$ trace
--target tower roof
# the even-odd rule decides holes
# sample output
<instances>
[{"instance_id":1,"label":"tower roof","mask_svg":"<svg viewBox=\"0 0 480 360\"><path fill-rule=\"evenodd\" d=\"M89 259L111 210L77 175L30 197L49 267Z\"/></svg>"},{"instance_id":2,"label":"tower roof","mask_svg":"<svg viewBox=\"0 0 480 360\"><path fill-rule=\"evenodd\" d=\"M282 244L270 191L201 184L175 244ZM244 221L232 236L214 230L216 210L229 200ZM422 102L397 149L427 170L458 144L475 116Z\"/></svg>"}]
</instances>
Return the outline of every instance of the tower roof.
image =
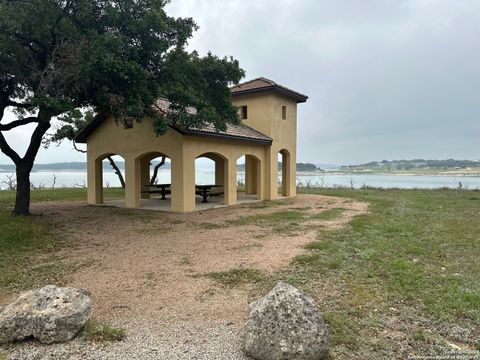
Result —
<instances>
[{"instance_id":1,"label":"tower roof","mask_svg":"<svg viewBox=\"0 0 480 360\"><path fill-rule=\"evenodd\" d=\"M305 102L309 97L305 95L278 84L272 80L262 77L260 77L237 85L230 88L231 90L232 96L237 96L254 93L276 92L296 99L298 103Z\"/></svg>"}]
</instances>

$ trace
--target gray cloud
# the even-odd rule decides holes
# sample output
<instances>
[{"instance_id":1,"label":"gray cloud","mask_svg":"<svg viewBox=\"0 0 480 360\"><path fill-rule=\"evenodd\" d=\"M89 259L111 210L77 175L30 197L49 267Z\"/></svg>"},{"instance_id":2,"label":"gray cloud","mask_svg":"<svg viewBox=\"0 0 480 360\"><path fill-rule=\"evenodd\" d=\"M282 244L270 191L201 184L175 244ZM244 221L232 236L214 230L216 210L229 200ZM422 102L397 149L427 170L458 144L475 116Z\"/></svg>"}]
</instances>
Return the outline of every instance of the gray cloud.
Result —
<instances>
[{"instance_id":1,"label":"gray cloud","mask_svg":"<svg viewBox=\"0 0 480 360\"><path fill-rule=\"evenodd\" d=\"M193 17L200 27L189 45L203 54L210 50L217 55L231 55L238 59L250 78L264 76L311 96L308 102L299 106L298 156L299 161L345 163L351 163L382 159L425 157L430 158L479 158L477 146L480 135L480 21L480 2L473 0L369 0L365 1L351 0L261 0L174 0L167 8L172 15ZM39 161L63 161L72 154L75 159L84 157L70 151L70 145L43 152L39 156ZM6 162L4 157L0 156L0 162Z\"/></svg>"}]
</instances>

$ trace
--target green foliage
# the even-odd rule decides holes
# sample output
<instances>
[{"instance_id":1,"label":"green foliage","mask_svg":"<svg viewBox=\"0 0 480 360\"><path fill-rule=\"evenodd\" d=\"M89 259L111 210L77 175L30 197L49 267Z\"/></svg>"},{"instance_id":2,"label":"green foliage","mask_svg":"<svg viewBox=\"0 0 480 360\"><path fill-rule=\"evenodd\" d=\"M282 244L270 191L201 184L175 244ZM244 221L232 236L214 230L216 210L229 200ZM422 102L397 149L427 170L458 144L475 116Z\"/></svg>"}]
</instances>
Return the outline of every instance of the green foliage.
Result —
<instances>
[{"instance_id":1,"label":"green foliage","mask_svg":"<svg viewBox=\"0 0 480 360\"><path fill-rule=\"evenodd\" d=\"M192 18L172 18L165 13L166 0L75 0L0 1L0 122L7 107L12 107L19 120L0 125L0 149L28 175L43 140L45 145L74 137L75 133L93 118L93 113L103 116L112 115L116 122L127 125L147 117L153 120L153 131L160 135L173 123L184 127L199 126L210 122L223 131L228 123L238 123L237 111L230 101L229 85L238 82L245 74L235 59L218 57L209 53L205 56L185 50L188 41L197 27ZM38 123L23 159L8 144L2 132L29 123ZM28 215L28 178L23 176L19 186L23 195L14 212L18 215ZM154 106L161 96L171 101L171 110L164 114ZM56 115L60 123L55 134L47 139L43 139Z\"/></svg>"},{"instance_id":2,"label":"green foliage","mask_svg":"<svg viewBox=\"0 0 480 360\"><path fill-rule=\"evenodd\" d=\"M167 1L154 0L138 1L131 0L87 1L34 0L30 1L5 1L1 3L0 36L0 67L4 76L1 86L6 86L8 80L14 87L12 97L32 104L32 108L48 109L50 115L61 115L59 119L67 123L58 133L56 139L61 135L72 138L72 129L78 128L82 120L87 121L91 119L91 112L83 113L79 109L88 108L113 114L117 120L140 120L146 115L151 115L155 121L157 132L165 131L165 127L160 128L160 123L166 124L166 118L160 119L151 107L161 95L171 100L177 112L168 116L169 120L187 126L211 122L221 128L225 126L225 121L238 122L235 108L230 104L228 84L237 82L244 76L237 61L231 58L219 58L211 54L201 57L195 52L188 53L185 49L187 42L197 28L192 18L171 18L163 11ZM197 108L197 114L191 115L186 110L188 106Z\"/></svg>"},{"instance_id":3,"label":"green foliage","mask_svg":"<svg viewBox=\"0 0 480 360\"><path fill-rule=\"evenodd\" d=\"M308 163L297 163L296 166L296 170L302 172L309 172L320 171L322 170L315 165L316 164Z\"/></svg>"}]
</instances>

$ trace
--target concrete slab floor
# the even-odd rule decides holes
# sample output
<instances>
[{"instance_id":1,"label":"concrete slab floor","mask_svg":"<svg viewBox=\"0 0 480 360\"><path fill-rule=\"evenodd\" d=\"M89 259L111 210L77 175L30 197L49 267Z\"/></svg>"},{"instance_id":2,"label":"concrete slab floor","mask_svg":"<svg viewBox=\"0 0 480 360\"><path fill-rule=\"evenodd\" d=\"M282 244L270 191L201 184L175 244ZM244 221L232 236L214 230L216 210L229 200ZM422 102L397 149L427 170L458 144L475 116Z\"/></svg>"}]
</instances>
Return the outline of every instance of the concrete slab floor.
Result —
<instances>
[{"instance_id":1,"label":"concrete slab floor","mask_svg":"<svg viewBox=\"0 0 480 360\"><path fill-rule=\"evenodd\" d=\"M149 199L141 199L140 206L138 209L171 212L171 199L161 200L159 196L153 196ZM208 203L202 203L202 198L198 196L196 198L196 211L225 207L229 206L224 204L224 197L222 196L208 198ZM247 195L243 193L239 193L237 196L237 205L251 203L259 202L256 195ZM124 208L125 204L124 199L118 199L116 200L107 200L102 204L98 204L98 206L110 206Z\"/></svg>"}]
</instances>

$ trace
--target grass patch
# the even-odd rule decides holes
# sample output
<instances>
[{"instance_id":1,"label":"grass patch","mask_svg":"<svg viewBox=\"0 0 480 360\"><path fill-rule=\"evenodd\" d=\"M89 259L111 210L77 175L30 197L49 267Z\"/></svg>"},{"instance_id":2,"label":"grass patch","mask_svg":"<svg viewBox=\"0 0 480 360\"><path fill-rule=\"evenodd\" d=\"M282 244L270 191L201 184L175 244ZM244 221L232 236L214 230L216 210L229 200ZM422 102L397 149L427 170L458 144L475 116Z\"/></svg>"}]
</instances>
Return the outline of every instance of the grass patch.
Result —
<instances>
[{"instance_id":1,"label":"grass patch","mask_svg":"<svg viewBox=\"0 0 480 360\"><path fill-rule=\"evenodd\" d=\"M394 316L400 328L389 328L395 334L402 332L413 341L413 348L408 350L408 355L431 353L443 345L436 338L424 333L426 329L454 342L459 339L470 347L478 346L478 334L480 330L480 268L477 263L480 256L479 236L480 232L479 209L477 200L478 191L439 190L309 189L307 193L345 197L369 203L369 212L354 218L345 227L335 230L318 229L318 240L305 246L309 252L295 258L286 274L282 273L283 278L287 276L318 298L332 333L333 352L338 358L347 359L359 354L372 359L388 358L402 351L402 343L394 337L378 336L391 326L384 320ZM330 289L318 286L324 282L337 285L335 296L330 297L324 293ZM462 335L454 335L445 330L453 326L462 329ZM337 217L341 210L334 209ZM344 346L350 350L342 350Z\"/></svg>"},{"instance_id":2,"label":"grass patch","mask_svg":"<svg viewBox=\"0 0 480 360\"><path fill-rule=\"evenodd\" d=\"M211 272L203 275L214 280L225 286L230 287L236 287L241 285L248 284L257 283L265 279L264 275L258 270L254 269L235 268L227 271L219 272Z\"/></svg>"},{"instance_id":3,"label":"grass patch","mask_svg":"<svg viewBox=\"0 0 480 360\"><path fill-rule=\"evenodd\" d=\"M11 291L18 291L53 283L57 284L61 283L64 273L68 270L61 262L51 255L66 245L58 225L48 217L34 215L27 217L11 217L10 212L15 200L15 191L0 191L0 289ZM52 189L32 190L31 195L32 202L55 201L69 201L86 200L86 189L60 188ZM123 189L108 188L104 191L106 197L117 197L123 195Z\"/></svg>"},{"instance_id":4,"label":"grass patch","mask_svg":"<svg viewBox=\"0 0 480 360\"><path fill-rule=\"evenodd\" d=\"M204 222L206 223L201 223L196 226L198 226L203 229L207 229L208 230L224 228L225 226L225 225L214 223Z\"/></svg>"},{"instance_id":5,"label":"grass patch","mask_svg":"<svg viewBox=\"0 0 480 360\"><path fill-rule=\"evenodd\" d=\"M321 213L311 214L312 207L296 207L264 214L260 214L250 215L227 221L227 224L239 226L254 225L271 228L274 233L286 236L294 236L311 228L304 222L321 219L324 220L331 220L341 215L346 210L338 208L325 211Z\"/></svg>"},{"instance_id":6,"label":"grass patch","mask_svg":"<svg viewBox=\"0 0 480 360\"><path fill-rule=\"evenodd\" d=\"M318 267L333 256L337 257L343 272L367 279L374 279L383 286L384 291L405 301L411 301L425 307L427 311L439 318L480 320L480 277L478 235L480 231L480 223L478 219L478 205L470 200L472 192L447 190L435 191L407 190L383 190L352 191L321 191L370 202L370 213L353 219L347 227L334 232L320 231L319 235L323 244L313 244L311 248L322 247L314 253L312 259Z\"/></svg>"},{"instance_id":7,"label":"grass patch","mask_svg":"<svg viewBox=\"0 0 480 360\"><path fill-rule=\"evenodd\" d=\"M293 204L294 203L290 200L266 200L264 201L258 202L250 206L250 208L255 209L261 209L279 206L284 206Z\"/></svg>"},{"instance_id":8,"label":"grass patch","mask_svg":"<svg viewBox=\"0 0 480 360\"><path fill-rule=\"evenodd\" d=\"M185 256L180 259L180 264L183 265L192 265L192 262L190 258L186 256Z\"/></svg>"},{"instance_id":9,"label":"grass patch","mask_svg":"<svg viewBox=\"0 0 480 360\"><path fill-rule=\"evenodd\" d=\"M1 351L0 352L0 360L7 360L8 354L8 353Z\"/></svg>"},{"instance_id":10,"label":"grass patch","mask_svg":"<svg viewBox=\"0 0 480 360\"><path fill-rule=\"evenodd\" d=\"M51 262L51 259L45 259L45 264L38 260L39 255L47 255L59 249L62 245L59 233L54 230L55 226L48 220L40 216L22 217L11 217L9 211L0 208L0 222L1 226L0 237L0 278L0 288L12 290L20 290L32 287L42 286L48 283L57 283L63 266L58 262Z\"/></svg>"},{"instance_id":11,"label":"grass patch","mask_svg":"<svg viewBox=\"0 0 480 360\"><path fill-rule=\"evenodd\" d=\"M87 188L57 188L55 189L40 189L31 191L31 198L32 202L54 201L58 201L62 200L67 201L87 201ZM0 192L0 205L12 206L15 202L15 191L4 190ZM124 195L124 189L120 188L104 188L104 197L106 200L122 198Z\"/></svg>"},{"instance_id":12,"label":"grass patch","mask_svg":"<svg viewBox=\"0 0 480 360\"><path fill-rule=\"evenodd\" d=\"M126 334L125 329L120 328L112 326L108 324L94 319L87 320L87 322L83 330L83 335L86 339L94 341L120 341L124 339Z\"/></svg>"},{"instance_id":13,"label":"grass patch","mask_svg":"<svg viewBox=\"0 0 480 360\"><path fill-rule=\"evenodd\" d=\"M328 325L329 331L330 346L336 346L343 345L350 349L355 350L358 348L358 340L356 335L352 328L352 324L347 314L339 312L327 312L323 314L324 322Z\"/></svg>"},{"instance_id":14,"label":"grass patch","mask_svg":"<svg viewBox=\"0 0 480 360\"><path fill-rule=\"evenodd\" d=\"M281 210L283 211L272 212L274 213L262 214L250 215L238 218L239 219L229 220L228 223L234 225L246 225L255 224L259 225L268 226L275 225L281 222L290 221L295 221L304 220L308 217L305 213L301 211L289 210Z\"/></svg>"},{"instance_id":15,"label":"grass patch","mask_svg":"<svg viewBox=\"0 0 480 360\"><path fill-rule=\"evenodd\" d=\"M297 235L299 231L303 231L307 228L301 224L309 219L309 215L306 213L306 209L288 209L265 214L250 215L227 221L228 224L239 226L252 225L256 225L269 228L275 233L288 236Z\"/></svg>"},{"instance_id":16,"label":"grass patch","mask_svg":"<svg viewBox=\"0 0 480 360\"><path fill-rule=\"evenodd\" d=\"M347 209L339 208L335 208L327 210L311 215L309 219L316 220L324 220L328 221L329 220L333 220L340 217L346 210Z\"/></svg>"}]
</instances>

